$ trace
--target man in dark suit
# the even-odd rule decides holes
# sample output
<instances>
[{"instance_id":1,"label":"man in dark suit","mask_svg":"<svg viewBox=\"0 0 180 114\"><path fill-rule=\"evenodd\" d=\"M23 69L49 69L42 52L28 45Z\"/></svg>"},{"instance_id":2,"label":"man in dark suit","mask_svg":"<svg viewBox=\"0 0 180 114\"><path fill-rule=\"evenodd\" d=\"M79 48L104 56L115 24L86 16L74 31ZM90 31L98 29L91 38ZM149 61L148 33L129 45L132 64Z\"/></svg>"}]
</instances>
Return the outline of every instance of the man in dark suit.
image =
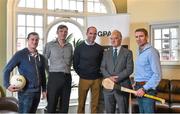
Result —
<instances>
[{"instance_id":1,"label":"man in dark suit","mask_svg":"<svg viewBox=\"0 0 180 114\"><path fill-rule=\"evenodd\" d=\"M133 65L134 67L133 60L132 51L129 50L121 46L122 36L121 32L117 30L114 30L112 33L110 38L112 46L108 50L104 52L103 59L101 65L101 71L104 77L104 78L108 78L117 84L124 87L131 88L131 85L129 77L132 74L133 70ZM129 104L128 100L129 98L129 94L121 91L119 90L114 90L110 91L106 89L104 89L103 94L104 92L105 109L107 113L115 113L116 109L116 103L118 106L118 113L127 113L128 111Z\"/></svg>"}]
</instances>

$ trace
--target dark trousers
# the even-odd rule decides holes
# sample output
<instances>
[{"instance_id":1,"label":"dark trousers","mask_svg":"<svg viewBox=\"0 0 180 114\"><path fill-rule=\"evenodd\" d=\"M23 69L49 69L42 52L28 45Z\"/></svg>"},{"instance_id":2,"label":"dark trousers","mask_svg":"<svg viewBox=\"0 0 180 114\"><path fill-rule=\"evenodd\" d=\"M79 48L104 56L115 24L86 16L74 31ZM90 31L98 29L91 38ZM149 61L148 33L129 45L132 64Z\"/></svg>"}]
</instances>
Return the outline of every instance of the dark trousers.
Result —
<instances>
[{"instance_id":1,"label":"dark trousers","mask_svg":"<svg viewBox=\"0 0 180 114\"><path fill-rule=\"evenodd\" d=\"M29 92L31 93L23 92L18 92L19 107L19 111L17 112L22 113L36 113L37 108L40 100L40 94L42 93L38 92Z\"/></svg>"},{"instance_id":2,"label":"dark trousers","mask_svg":"<svg viewBox=\"0 0 180 114\"><path fill-rule=\"evenodd\" d=\"M116 111L116 105L118 105L118 108L117 113L128 113L129 103L129 94L124 92L120 92L119 90L114 90L110 91L105 89L103 90L104 96L105 107L106 113L115 113Z\"/></svg>"},{"instance_id":3,"label":"dark trousers","mask_svg":"<svg viewBox=\"0 0 180 114\"><path fill-rule=\"evenodd\" d=\"M50 72L49 75L47 89L47 95L48 99L47 97L48 104L47 109L48 113L55 113L57 108L57 104L59 103L58 110L58 112L63 113L68 113L69 104L71 89L71 83L72 81L71 74L69 74L61 72Z\"/></svg>"}]
</instances>

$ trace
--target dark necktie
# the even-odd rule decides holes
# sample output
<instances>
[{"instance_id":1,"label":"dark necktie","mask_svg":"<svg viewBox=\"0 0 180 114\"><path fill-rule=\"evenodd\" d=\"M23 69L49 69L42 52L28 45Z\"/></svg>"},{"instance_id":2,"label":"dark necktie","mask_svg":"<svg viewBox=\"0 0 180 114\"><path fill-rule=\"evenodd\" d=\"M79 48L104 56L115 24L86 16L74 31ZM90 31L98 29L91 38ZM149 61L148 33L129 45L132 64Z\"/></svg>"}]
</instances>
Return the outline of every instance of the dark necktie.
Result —
<instances>
[{"instance_id":1,"label":"dark necktie","mask_svg":"<svg viewBox=\"0 0 180 114\"><path fill-rule=\"evenodd\" d=\"M116 47L113 51L113 59L114 65L117 58L117 51Z\"/></svg>"}]
</instances>

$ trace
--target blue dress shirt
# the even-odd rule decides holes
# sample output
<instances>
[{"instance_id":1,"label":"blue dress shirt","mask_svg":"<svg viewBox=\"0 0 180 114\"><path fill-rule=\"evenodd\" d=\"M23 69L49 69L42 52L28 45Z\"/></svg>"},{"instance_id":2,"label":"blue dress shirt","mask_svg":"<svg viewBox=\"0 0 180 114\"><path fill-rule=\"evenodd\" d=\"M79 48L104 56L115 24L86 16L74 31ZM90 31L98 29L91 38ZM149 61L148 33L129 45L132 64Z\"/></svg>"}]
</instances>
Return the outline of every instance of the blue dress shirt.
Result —
<instances>
[{"instance_id":1,"label":"blue dress shirt","mask_svg":"<svg viewBox=\"0 0 180 114\"><path fill-rule=\"evenodd\" d=\"M144 82L145 80L146 84L142 87L146 90L151 89L156 89L156 88L158 85L162 77L161 67L160 63L160 59L158 51L149 44L146 44L143 50L140 51L139 49L137 52L137 57L135 65L136 65L135 68L135 81L138 82Z\"/></svg>"}]
</instances>

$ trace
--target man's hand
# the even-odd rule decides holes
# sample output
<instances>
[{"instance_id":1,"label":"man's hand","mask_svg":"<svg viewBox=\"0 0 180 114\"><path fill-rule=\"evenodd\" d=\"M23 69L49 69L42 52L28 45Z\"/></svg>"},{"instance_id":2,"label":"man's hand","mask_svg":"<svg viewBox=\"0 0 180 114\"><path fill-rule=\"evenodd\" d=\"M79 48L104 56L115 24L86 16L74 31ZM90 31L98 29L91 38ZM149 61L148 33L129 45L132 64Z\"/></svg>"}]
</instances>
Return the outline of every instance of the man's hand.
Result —
<instances>
[{"instance_id":1,"label":"man's hand","mask_svg":"<svg viewBox=\"0 0 180 114\"><path fill-rule=\"evenodd\" d=\"M117 82L118 80L118 76L110 76L109 79L114 82Z\"/></svg>"},{"instance_id":2,"label":"man's hand","mask_svg":"<svg viewBox=\"0 0 180 114\"><path fill-rule=\"evenodd\" d=\"M135 90L135 87L136 83L133 83L132 86L133 90Z\"/></svg>"},{"instance_id":3,"label":"man's hand","mask_svg":"<svg viewBox=\"0 0 180 114\"><path fill-rule=\"evenodd\" d=\"M140 97L144 96L145 92L143 88L141 88L137 90L135 95L139 97Z\"/></svg>"},{"instance_id":4,"label":"man's hand","mask_svg":"<svg viewBox=\"0 0 180 114\"><path fill-rule=\"evenodd\" d=\"M10 85L7 89L12 92L16 92L20 90L20 89L13 85Z\"/></svg>"}]
</instances>

